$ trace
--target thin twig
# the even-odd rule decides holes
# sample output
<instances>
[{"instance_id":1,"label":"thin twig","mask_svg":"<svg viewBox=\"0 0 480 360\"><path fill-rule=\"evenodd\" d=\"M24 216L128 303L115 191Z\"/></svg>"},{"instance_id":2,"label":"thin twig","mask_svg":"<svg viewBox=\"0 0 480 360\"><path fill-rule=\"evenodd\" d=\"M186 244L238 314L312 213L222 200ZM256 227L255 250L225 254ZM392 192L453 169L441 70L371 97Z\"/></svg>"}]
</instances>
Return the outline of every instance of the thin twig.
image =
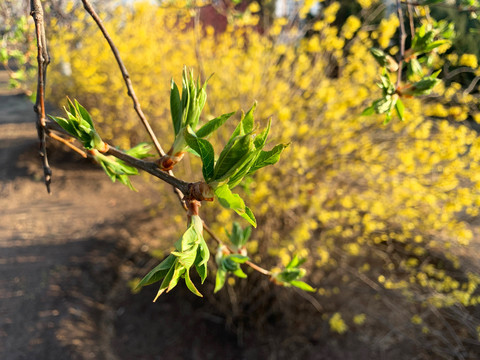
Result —
<instances>
[{"instance_id":1,"label":"thin twig","mask_svg":"<svg viewBox=\"0 0 480 360\"><path fill-rule=\"evenodd\" d=\"M272 275L271 271L265 269L261 267L250 261L246 261L245 264L249 266L253 269L267 276L271 276Z\"/></svg>"},{"instance_id":2,"label":"thin twig","mask_svg":"<svg viewBox=\"0 0 480 360\"><path fill-rule=\"evenodd\" d=\"M147 161L135 158L109 145L109 149L107 152L108 155L112 155L117 158L129 164L130 165L147 172L162 180L180 190L182 193L187 194L189 190L189 183L172 176L165 172L159 169L156 163L151 161Z\"/></svg>"},{"instance_id":3,"label":"thin twig","mask_svg":"<svg viewBox=\"0 0 480 360\"><path fill-rule=\"evenodd\" d=\"M400 52L401 58L398 64L398 68L396 88L398 89L400 85L402 74L402 69L405 57L405 41L407 36L406 33L404 24L403 13L400 0L396 0L398 19L399 17L400 29L399 39L400 41Z\"/></svg>"},{"instance_id":4,"label":"thin twig","mask_svg":"<svg viewBox=\"0 0 480 360\"><path fill-rule=\"evenodd\" d=\"M118 50L109 34L103 24L102 21L88 0L82 0L85 9L91 16L98 26L109 45L114 55L124 79L128 91L127 92L132 99L134 106L134 108L151 139L156 149L160 156L164 156L165 154L146 117L141 108L141 106L136 95L128 72L121 58Z\"/></svg>"},{"instance_id":5,"label":"thin twig","mask_svg":"<svg viewBox=\"0 0 480 360\"><path fill-rule=\"evenodd\" d=\"M49 194L51 193L50 187L52 172L48 162L47 149L46 149L45 108L45 93L46 73L49 60L49 56L47 50L44 22L44 14L41 2L40 0L30 0L31 11L31 15L34 20L37 40L37 52L38 72L37 89L36 102L34 106L34 110L37 115L37 119L36 126L40 144L39 143L40 150L39 152L42 159L45 185Z\"/></svg>"},{"instance_id":6,"label":"thin twig","mask_svg":"<svg viewBox=\"0 0 480 360\"><path fill-rule=\"evenodd\" d=\"M414 22L413 11L413 6L410 4L408 4L407 9L409 18L410 30L411 38L413 39L415 32Z\"/></svg>"},{"instance_id":7,"label":"thin twig","mask_svg":"<svg viewBox=\"0 0 480 360\"><path fill-rule=\"evenodd\" d=\"M466 95L473 91L476 85L480 80L480 76L476 76L472 81L468 87L469 88L465 89L463 93Z\"/></svg>"},{"instance_id":8,"label":"thin twig","mask_svg":"<svg viewBox=\"0 0 480 360\"><path fill-rule=\"evenodd\" d=\"M318 312L322 313L324 312L324 308L316 298L308 293L299 289L295 287L292 287L292 288L295 292L306 300L311 303L311 304Z\"/></svg>"},{"instance_id":9,"label":"thin twig","mask_svg":"<svg viewBox=\"0 0 480 360\"><path fill-rule=\"evenodd\" d=\"M474 73L476 70L469 67L463 66L465 67L460 67L452 71L445 71L444 78L445 79L449 79L454 77L462 73Z\"/></svg>"},{"instance_id":10,"label":"thin twig","mask_svg":"<svg viewBox=\"0 0 480 360\"><path fill-rule=\"evenodd\" d=\"M203 222L203 227L204 229L212 238L215 241L220 245L221 245L225 246L229 253L235 253L235 251L218 238L213 232L207 225L204 220ZM267 270L256 264L250 261L247 261L244 263L253 269L267 276L271 276L272 275L271 271Z\"/></svg>"},{"instance_id":11,"label":"thin twig","mask_svg":"<svg viewBox=\"0 0 480 360\"><path fill-rule=\"evenodd\" d=\"M80 149L71 143L71 139L69 140L63 138L59 136L54 133L49 131L48 134L48 136L62 143L68 147L81 155L82 157L87 158L87 153L84 151Z\"/></svg>"}]
</instances>

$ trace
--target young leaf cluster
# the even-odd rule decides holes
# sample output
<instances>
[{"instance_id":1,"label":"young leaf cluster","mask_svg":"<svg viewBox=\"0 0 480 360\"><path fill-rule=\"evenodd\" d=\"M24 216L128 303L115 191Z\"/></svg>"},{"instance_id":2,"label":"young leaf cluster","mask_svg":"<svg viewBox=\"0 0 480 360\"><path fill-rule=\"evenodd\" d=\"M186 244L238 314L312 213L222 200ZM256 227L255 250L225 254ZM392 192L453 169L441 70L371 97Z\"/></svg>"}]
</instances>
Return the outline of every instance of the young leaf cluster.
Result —
<instances>
[{"instance_id":1,"label":"young leaf cluster","mask_svg":"<svg viewBox=\"0 0 480 360\"><path fill-rule=\"evenodd\" d=\"M230 273L240 278L245 278L247 277L239 265L249 260L245 245L250 237L252 228L248 226L243 230L239 223L233 221L231 234L227 230L226 232L231 244L231 248L235 251L235 254L230 254L229 250L224 245L220 245L217 250L216 258L216 262L218 266L217 274L216 275L215 292L218 292L224 286L228 273Z\"/></svg>"},{"instance_id":2,"label":"young leaf cluster","mask_svg":"<svg viewBox=\"0 0 480 360\"><path fill-rule=\"evenodd\" d=\"M246 256L238 254L230 254L226 255L224 252L224 246L219 246L217 253L216 260L218 267L216 275L215 287L214 291L215 293L222 289L225 283L228 272L240 278L246 278L247 276L239 266L250 259Z\"/></svg>"},{"instance_id":3,"label":"young leaf cluster","mask_svg":"<svg viewBox=\"0 0 480 360\"><path fill-rule=\"evenodd\" d=\"M189 290L196 295L202 297L202 294L197 290L190 277L190 271L194 266L201 279L202 284L207 276L207 265L210 255L207 245L202 235L203 229L202 221L199 216L193 214L189 227L179 240L175 244L175 250L163 261L146 275L137 286L137 288L155 283L156 282L162 281L159 289L154 301L156 301L160 295L171 290L178 284L179 280L183 278Z\"/></svg>"},{"instance_id":4,"label":"young leaf cluster","mask_svg":"<svg viewBox=\"0 0 480 360\"><path fill-rule=\"evenodd\" d=\"M184 151L189 151L198 156L201 156L198 152L189 148L185 138L185 134L188 129L201 139L208 137L216 130L224 124L235 112L224 114L209 121L198 129L199 122L201 113L205 105L207 97L206 88L208 79L204 84L200 86L199 80L194 81L193 71L188 72L185 66L182 75L182 91L181 96L177 85L172 79L171 83L170 102L170 109L175 137L174 143L166 158L161 161L160 166L166 170L170 168L183 157Z\"/></svg>"},{"instance_id":5,"label":"young leaf cluster","mask_svg":"<svg viewBox=\"0 0 480 360\"><path fill-rule=\"evenodd\" d=\"M68 97L68 109L64 107L64 109L68 117L66 118L48 115L53 120L72 136L81 141L84 147L89 150L95 149L104 152L106 149L106 145L96 131L91 117L87 110L75 99L73 103Z\"/></svg>"},{"instance_id":6,"label":"young leaf cluster","mask_svg":"<svg viewBox=\"0 0 480 360\"><path fill-rule=\"evenodd\" d=\"M245 227L243 230L239 223L233 221L231 234L227 230L226 232L228 237L232 245L234 251L243 254L241 255L246 255L246 250L245 246L250 237L252 229L250 226Z\"/></svg>"},{"instance_id":7,"label":"young leaf cluster","mask_svg":"<svg viewBox=\"0 0 480 360\"><path fill-rule=\"evenodd\" d=\"M404 56L399 63L381 49L371 47L370 52L377 62L383 68L383 72L380 77L381 81L378 85L382 90L382 98L376 100L368 107L363 111L362 115L381 114L385 114L386 118L384 123L388 123L392 117L392 112L395 111L399 118L403 121L404 117L404 104L400 98L403 96L418 96L430 94L434 87L441 81L437 78L439 71L429 75L425 76L433 66L434 54L440 46L451 44L451 40L455 34L453 24L443 21L433 21L430 23L424 24L415 30L415 34L412 34L411 47L406 51ZM402 69L398 67L406 65L407 75L407 84L399 87L400 81L395 85L391 82L389 73L393 73L398 71L398 76L402 75Z\"/></svg>"},{"instance_id":8,"label":"young leaf cluster","mask_svg":"<svg viewBox=\"0 0 480 360\"><path fill-rule=\"evenodd\" d=\"M303 290L311 292L315 292L317 290L305 282L298 280L303 277L306 273L305 269L299 267L306 261L306 259L302 259L295 255L293 259L287 264L286 268L273 274L272 273L272 278L275 282L287 287L294 286Z\"/></svg>"},{"instance_id":9,"label":"young leaf cluster","mask_svg":"<svg viewBox=\"0 0 480 360\"><path fill-rule=\"evenodd\" d=\"M136 191L131 182L129 176L138 174L138 170L134 167L128 165L121 160L111 155L105 155L96 150L93 150L92 154L94 158L101 166L112 181L112 182L116 182L117 180L128 187L132 190ZM142 143L130 149L124 153L137 158L140 159L154 155L150 153L151 149L151 145L146 143Z\"/></svg>"},{"instance_id":10,"label":"young leaf cluster","mask_svg":"<svg viewBox=\"0 0 480 360\"><path fill-rule=\"evenodd\" d=\"M270 120L266 129L257 134L254 128L253 113L257 104L254 104L248 112L242 116L241 120L230 137L227 143L216 160L213 147L208 140L199 138L189 127L184 135L187 143L200 157L202 161L202 170L204 179L213 191L222 206L235 211L252 225L256 227L256 221L252 212L245 204L242 198L230 191L247 176L252 174L263 167L274 164L279 160L281 152L289 145L279 144L269 151L263 151L270 128Z\"/></svg>"},{"instance_id":11,"label":"young leaf cluster","mask_svg":"<svg viewBox=\"0 0 480 360\"><path fill-rule=\"evenodd\" d=\"M395 86L392 82L387 72L384 72L384 74L380 76L381 82L376 84L382 89L382 97L374 101L371 106L365 109L362 113L363 116L371 115L375 113L380 114L385 114L386 116L384 123L388 123L392 118L392 111L395 110L400 119L403 121L404 105L399 96L396 92Z\"/></svg>"}]
</instances>

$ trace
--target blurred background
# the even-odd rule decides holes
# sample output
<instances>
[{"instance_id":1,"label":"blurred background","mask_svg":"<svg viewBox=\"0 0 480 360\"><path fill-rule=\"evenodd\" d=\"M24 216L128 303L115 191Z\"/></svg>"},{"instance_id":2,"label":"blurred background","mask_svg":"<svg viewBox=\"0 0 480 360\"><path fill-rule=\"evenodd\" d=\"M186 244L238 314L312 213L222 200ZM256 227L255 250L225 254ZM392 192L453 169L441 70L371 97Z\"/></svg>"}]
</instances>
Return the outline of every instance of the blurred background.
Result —
<instances>
[{"instance_id":1,"label":"blurred background","mask_svg":"<svg viewBox=\"0 0 480 360\"><path fill-rule=\"evenodd\" d=\"M0 129L2 166L0 200L0 357L6 359L208 359L221 357L231 359L477 359L480 355L480 241L478 237L480 174L478 33L479 23L471 14L447 7L418 8L418 15L433 21L444 19L454 23L456 35L451 46L440 47L431 58L434 69L441 69L443 82L427 98L406 100L405 122L395 118L385 126L382 116L359 116L381 93L376 84L381 70L368 50L377 46L395 57L400 49L395 1L356 0L326 1L263 0L253 1L93 1L122 56L142 106L161 144L167 149L173 141L169 104L170 79L180 82L183 65L190 67L203 79L210 77L204 119L249 107L257 100L256 120L263 126L272 118L271 143L291 143L276 166L265 169L242 184L241 194L255 213L259 225L248 244L249 256L267 269L286 266L294 254L307 258L305 280L319 290L313 294L272 284L265 276L248 270L248 279L230 278L223 290L213 295L214 279L211 275L202 289L205 299L198 299L181 286L152 304L157 285L134 292L136 282L171 251L172 245L184 230L184 214L169 186L142 175L134 179L138 194L113 183L92 163L56 143L49 143L53 180L53 196L46 197L38 155L32 103L36 88L36 44L27 1L0 1ZM91 112L102 138L124 149L148 139L128 98L121 73L102 35L79 2L44 0L50 61L46 97L50 114L61 114L67 97L75 98ZM202 216L221 237L239 217L215 204L203 204ZM184 180L201 181L200 160L189 156L176 167L176 175ZM234 120L211 141L220 150L234 125Z\"/></svg>"}]
</instances>

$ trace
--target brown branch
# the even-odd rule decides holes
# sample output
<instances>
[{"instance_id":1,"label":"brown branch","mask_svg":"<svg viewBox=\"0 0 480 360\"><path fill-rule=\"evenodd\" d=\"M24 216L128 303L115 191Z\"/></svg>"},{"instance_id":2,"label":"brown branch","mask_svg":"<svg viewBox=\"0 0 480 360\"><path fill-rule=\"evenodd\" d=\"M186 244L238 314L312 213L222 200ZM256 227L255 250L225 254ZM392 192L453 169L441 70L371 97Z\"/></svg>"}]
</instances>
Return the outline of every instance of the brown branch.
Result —
<instances>
[{"instance_id":1,"label":"brown branch","mask_svg":"<svg viewBox=\"0 0 480 360\"><path fill-rule=\"evenodd\" d=\"M396 87L398 89L400 85L402 74L402 69L405 57L405 43L407 35L406 34L403 16L403 13L400 0L396 0L398 19L399 17L400 31L399 37L400 43L400 52L401 58L398 64L398 69Z\"/></svg>"},{"instance_id":2,"label":"brown branch","mask_svg":"<svg viewBox=\"0 0 480 360\"><path fill-rule=\"evenodd\" d=\"M463 93L466 95L473 91L475 87L480 80L480 76L476 76L472 81L468 87L469 88L465 89Z\"/></svg>"},{"instance_id":3,"label":"brown branch","mask_svg":"<svg viewBox=\"0 0 480 360\"><path fill-rule=\"evenodd\" d=\"M408 15L409 19L410 29L411 38L413 39L415 32L414 22L413 11L413 6L410 4L409 3L407 7Z\"/></svg>"},{"instance_id":4,"label":"brown branch","mask_svg":"<svg viewBox=\"0 0 480 360\"><path fill-rule=\"evenodd\" d=\"M261 267L250 261L246 261L245 264L249 266L253 269L267 276L271 276L272 275L271 271L265 269Z\"/></svg>"},{"instance_id":5,"label":"brown branch","mask_svg":"<svg viewBox=\"0 0 480 360\"><path fill-rule=\"evenodd\" d=\"M121 58L118 50L109 34L104 26L102 21L88 0L82 0L85 9L91 16L101 31L104 37L108 43L113 53L124 79L127 89L127 93L132 99L134 106L134 108L151 139L160 156L164 156L165 154L146 117L141 108L141 106L136 95L128 72Z\"/></svg>"},{"instance_id":6,"label":"brown branch","mask_svg":"<svg viewBox=\"0 0 480 360\"><path fill-rule=\"evenodd\" d=\"M49 56L47 50L44 22L44 14L41 2L40 0L31 0L30 3L31 11L31 15L34 21L37 40L37 53L38 71L37 90L36 101L34 107L37 117L36 126L39 139L40 155L42 159L45 185L49 194L51 193L50 187L52 172L48 162L46 144L45 113L45 93L46 73L49 60Z\"/></svg>"},{"instance_id":7,"label":"brown branch","mask_svg":"<svg viewBox=\"0 0 480 360\"><path fill-rule=\"evenodd\" d=\"M82 157L87 158L87 153L84 151L80 149L71 143L72 138L68 140L61 137L52 132L48 131L48 136L62 143L68 147L81 155Z\"/></svg>"},{"instance_id":8,"label":"brown branch","mask_svg":"<svg viewBox=\"0 0 480 360\"><path fill-rule=\"evenodd\" d=\"M108 155L112 155L117 158L127 163L132 166L145 171L162 180L180 190L183 194L187 194L189 189L190 184L184 181L172 176L165 172L159 169L155 162L147 161L135 158L109 145L109 149L107 152Z\"/></svg>"}]
</instances>

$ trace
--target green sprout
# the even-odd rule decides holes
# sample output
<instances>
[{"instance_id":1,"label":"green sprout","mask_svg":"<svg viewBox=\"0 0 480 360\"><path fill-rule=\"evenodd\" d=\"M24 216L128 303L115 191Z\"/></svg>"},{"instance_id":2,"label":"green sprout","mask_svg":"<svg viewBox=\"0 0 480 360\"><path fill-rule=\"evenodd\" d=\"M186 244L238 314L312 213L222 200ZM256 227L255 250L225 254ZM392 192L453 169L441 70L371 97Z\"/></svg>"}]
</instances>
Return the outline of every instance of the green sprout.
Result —
<instances>
[{"instance_id":1,"label":"green sprout","mask_svg":"<svg viewBox=\"0 0 480 360\"><path fill-rule=\"evenodd\" d=\"M154 302L165 292L168 292L176 286L181 278L184 279L188 289L196 295L202 297L202 294L197 290L190 277L190 269L194 267L199 275L203 284L207 276L207 263L210 256L210 252L202 234L203 230L203 226L201 218L196 215L192 215L189 227L179 240L175 244L175 250L163 261L146 275L137 285L137 289L157 282L162 281Z\"/></svg>"},{"instance_id":2,"label":"green sprout","mask_svg":"<svg viewBox=\"0 0 480 360\"><path fill-rule=\"evenodd\" d=\"M104 152L109 148L103 141L95 129L91 116L85 108L75 99L73 103L68 97L68 109L64 107L64 109L67 115L67 118L58 117L49 115L49 117L53 120L72 136L78 139L86 149L90 150L95 149L99 151Z\"/></svg>"},{"instance_id":3,"label":"green sprout","mask_svg":"<svg viewBox=\"0 0 480 360\"><path fill-rule=\"evenodd\" d=\"M166 155L158 161L159 166L164 170L170 170L176 163L182 159L186 151L190 151L195 155L200 156L197 152L189 148L185 138L185 129L190 128L198 138L206 138L226 122L235 112L224 114L209 121L198 129L199 122L201 113L205 105L207 97L206 88L208 79L201 87L198 78L195 82L193 71L188 72L186 67L184 67L182 78L182 92L181 96L177 85L172 78L171 85L170 103L171 115L175 137L173 145Z\"/></svg>"},{"instance_id":4,"label":"green sprout","mask_svg":"<svg viewBox=\"0 0 480 360\"><path fill-rule=\"evenodd\" d=\"M306 270L298 266L302 265L307 259L302 259L295 255L291 261L287 265L285 269L273 273L272 278L276 283L288 287L293 286L305 291L314 292L317 290L305 282L298 280L306 275Z\"/></svg>"}]
</instances>

